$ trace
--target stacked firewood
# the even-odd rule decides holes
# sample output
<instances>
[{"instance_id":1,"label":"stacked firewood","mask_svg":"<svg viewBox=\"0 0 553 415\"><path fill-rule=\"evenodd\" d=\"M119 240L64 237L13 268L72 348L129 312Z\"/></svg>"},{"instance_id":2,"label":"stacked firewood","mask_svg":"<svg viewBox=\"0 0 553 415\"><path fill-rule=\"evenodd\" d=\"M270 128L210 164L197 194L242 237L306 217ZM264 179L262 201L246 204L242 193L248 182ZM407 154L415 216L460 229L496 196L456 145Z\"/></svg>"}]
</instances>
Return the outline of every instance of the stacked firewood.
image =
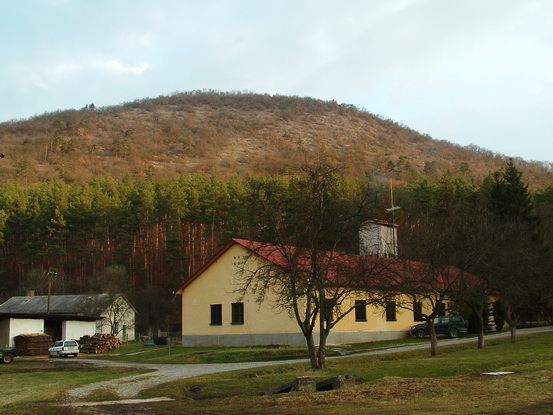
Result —
<instances>
[{"instance_id":1,"label":"stacked firewood","mask_svg":"<svg viewBox=\"0 0 553 415\"><path fill-rule=\"evenodd\" d=\"M15 337L15 344L17 351L18 355L27 355L34 356L45 355L48 353L48 349L53 345L52 337L50 335L42 333L32 333L30 334L21 334Z\"/></svg>"},{"instance_id":2,"label":"stacked firewood","mask_svg":"<svg viewBox=\"0 0 553 415\"><path fill-rule=\"evenodd\" d=\"M96 334L92 336L88 335L81 337L79 342L80 346L80 352L84 353L95 354L108 352L109 350L124 346L123 342L112 334Z\"/></svg>"}]
</instances>

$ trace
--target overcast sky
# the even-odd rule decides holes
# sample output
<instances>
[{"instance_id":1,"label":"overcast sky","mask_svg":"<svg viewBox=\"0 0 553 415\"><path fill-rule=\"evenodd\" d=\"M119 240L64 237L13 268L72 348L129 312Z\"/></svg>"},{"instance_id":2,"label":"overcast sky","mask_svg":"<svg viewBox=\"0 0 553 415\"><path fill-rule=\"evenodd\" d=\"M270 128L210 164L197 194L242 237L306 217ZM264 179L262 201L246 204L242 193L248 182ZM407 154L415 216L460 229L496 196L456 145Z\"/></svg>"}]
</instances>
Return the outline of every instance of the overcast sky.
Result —
<instances>
[{"instance_id":1,"label":"overcast sky","mask_svg":"<svg viewBox=\"0 0 553 415\"><path fill-rule=\"evenodd\" d=\"M94 103L98 107L178 92L207 89L304 96L350 104L406 125L422 133L463 145L475 144L492 151L529 160L553 161L553 148L550 123L553 117L553 0L141 0L0 0L0 122Z\"/></svg>"}]
</instances>

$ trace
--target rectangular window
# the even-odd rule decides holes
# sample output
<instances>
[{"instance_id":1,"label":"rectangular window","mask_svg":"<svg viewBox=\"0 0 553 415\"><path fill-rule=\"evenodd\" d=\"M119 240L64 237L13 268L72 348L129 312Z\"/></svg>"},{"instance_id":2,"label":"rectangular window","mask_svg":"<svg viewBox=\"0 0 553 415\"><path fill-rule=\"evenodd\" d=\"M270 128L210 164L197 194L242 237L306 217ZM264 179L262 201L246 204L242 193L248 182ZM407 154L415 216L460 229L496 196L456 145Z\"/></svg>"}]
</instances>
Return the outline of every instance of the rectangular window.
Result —
<instances>
[{"instance_id":1,"label":"rectangular window","mask_svg":"<svg viewBox=\"0 0 553 415\"><path fill-rule=\"evenodd\" d=\"M222 325L222 305L220 304L212 304L211 307L211 320L210 324L213 325Z\"/></svg>"},{"instance_id":2,"label":"rectangular window","mask_svg":"<svg viewBox=\"0 0 553 415\"><path fill-rule=\"evenodd\" d=\"M367 321L366 306L366 301L362 300L356 300L355 303L355 321Z\"/></svg>"},{"instance_id":3,"label":"rectangular window","mask_svg":"<svg viewBox=\"0 0 553 415\"><path fill-rule=\"evenodd\" d=\"M422 303L417 301L414 301L413 304L413 317L414 321L424 321L423 317L422 316Z\"/></svg>"},{"instance_id":4,"label":"rectangular window","mask_svg":"<svg viewBox=\"0 0 553 415\"><path fill-rule=\"evenodd\" d=\"M385 307L386 321L396 321L396 305L395 301L386 301Z\"/></svg>"},{"instance_id":5,"label":"rectangular window","mask_svg":"<svg viewBox=\"0 0 553 415\"><path fill-rule=\"evenodd\" d=\"M232 303L232 324L244 324L244 304L242 303Z\"/></svg>"},{"instance_id":6,"label":"rectangular window","mask_svg":"<svg viewBox=\"0 0 553 415\"><path fill-rule=\"evenodd\" d=\"M439 304L438 311L438 316L445 316L446 314L446 304L442 302L442 303Z\"/></svg>"},{"instance_id":7,"label":"rectangular window","mask_svg":"<svg viewBox=\"0 0 553 415\"><path fill-rule=\"evenodd\" d=\"M330 298L323 298L322 308L321 312L321 316L326 322L331 323L333 320L333 313L335 302L335 300Z\"/></svg>"}]
</instances>

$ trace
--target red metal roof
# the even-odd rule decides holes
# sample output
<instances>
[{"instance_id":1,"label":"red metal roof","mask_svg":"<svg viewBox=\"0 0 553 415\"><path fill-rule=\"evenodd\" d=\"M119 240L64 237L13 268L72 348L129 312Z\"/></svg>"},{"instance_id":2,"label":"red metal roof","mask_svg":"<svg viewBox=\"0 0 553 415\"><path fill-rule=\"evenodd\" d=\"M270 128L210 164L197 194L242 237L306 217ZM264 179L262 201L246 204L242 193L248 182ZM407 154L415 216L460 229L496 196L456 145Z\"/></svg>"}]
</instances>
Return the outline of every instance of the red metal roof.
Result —
<instances>
[{"instance_id":1,"label":"red metal roof","mask_svg":"<svg viewBox=\"0 0 553 415\"><path fill-rule=\"evenodd\" d=\"M446 289L451 285L452 281L460 277L469 275L454 267L434 267L430 264L414 261L385 258L363 255L358 255L335 252L324 251L317 252L319 268L323 268L323 273L329 284L352 283L352 276L371 275L372 283L378 283L377 276L379 276L382 284L391 287L408 282L419 288L425 288L432 290L441 288ZM311 252L291 246L283 246L242 239L233 239L218 252L174 292L181 294L186 287L196 279L234 245L238 245L280 267L286 268L290 263L290 258L294 258L298 268L303 268L308 276L312 265ZM476 277L470 275L471 279Z\"/></svg>"}]
</instances>

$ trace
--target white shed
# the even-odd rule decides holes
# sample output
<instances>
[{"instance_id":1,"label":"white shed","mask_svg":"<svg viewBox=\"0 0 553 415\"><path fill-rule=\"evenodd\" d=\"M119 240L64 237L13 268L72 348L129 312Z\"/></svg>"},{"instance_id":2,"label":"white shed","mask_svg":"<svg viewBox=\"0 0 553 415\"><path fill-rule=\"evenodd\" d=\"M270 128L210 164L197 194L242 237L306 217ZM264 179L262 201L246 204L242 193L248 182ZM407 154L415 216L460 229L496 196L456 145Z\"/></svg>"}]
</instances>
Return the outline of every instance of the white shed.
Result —
<instances>
[{"instance_id":1,"label":"white shed","mask_svg":"<svg viewBox=\"0 0 553 415\"><path fill-rule=\"evenodd\" d=\"M85 335L92 335L98 333L111 333L123 340L134 340L135 315L137 310L120 294L103 294L67 295L39 296L17 296L11 298L0 306L0 345L13 346L15 337L21 334L36 333L45 333L51 335L53 340L66 339L78 339Z\"/></svg>"}]
</instances>

